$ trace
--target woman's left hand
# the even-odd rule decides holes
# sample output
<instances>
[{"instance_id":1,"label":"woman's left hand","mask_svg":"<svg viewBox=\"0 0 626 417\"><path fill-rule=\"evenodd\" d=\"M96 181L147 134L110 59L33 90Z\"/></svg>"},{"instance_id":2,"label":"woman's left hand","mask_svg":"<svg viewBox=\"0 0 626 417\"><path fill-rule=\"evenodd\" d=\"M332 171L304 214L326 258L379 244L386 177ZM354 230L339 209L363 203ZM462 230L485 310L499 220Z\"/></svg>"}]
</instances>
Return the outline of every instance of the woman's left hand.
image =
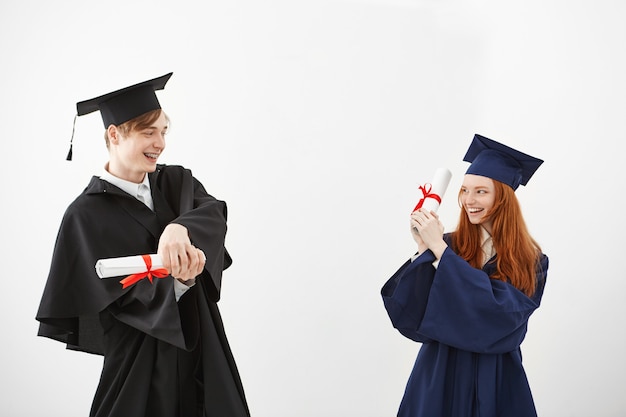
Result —
<instances>
[{"instance_id":1,"label":"woman's left hand","mask_svg":"<svg viewBox=\"0 0 626 417\"><path fill-rule=\"evenodd\" d=\"M418 232L425 246L433 252L438 259L440 258L447 247L447 245L443 239L444 227L436 213L421 208L411 214L411 224Z\"/></svg>"}]
</instances>

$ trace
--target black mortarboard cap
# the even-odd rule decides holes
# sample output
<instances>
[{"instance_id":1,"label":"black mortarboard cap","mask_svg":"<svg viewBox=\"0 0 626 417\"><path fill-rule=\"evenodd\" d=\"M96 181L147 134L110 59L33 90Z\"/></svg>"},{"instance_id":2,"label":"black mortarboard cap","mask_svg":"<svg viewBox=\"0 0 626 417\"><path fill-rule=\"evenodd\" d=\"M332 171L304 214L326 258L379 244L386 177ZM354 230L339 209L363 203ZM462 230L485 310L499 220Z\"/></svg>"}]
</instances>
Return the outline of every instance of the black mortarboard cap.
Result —
<instances>
[{"instance_id":1,"label":"black mortarboard cap","mask_svg":"<svg viewBox=\"0 0 626 417\"><path fill-rule=\"evenodd\" d=\"M515 190L521 185L526 185L530 178L544 161L526 154L483 136L476 134L463 160L471 163L466 173L483 176L499 181L508 185Z\"/></svg>"},{"instance_id":2,"label":"black mortarboard cap","mask_svg":"<svg viewBox=\"0 0 626 417\"><path fill-rule=\"evenodd\" d=\"M99 110L103 120L105 128L112 124L117 126L136 117L153 110L162 109L154 91L163 89L173 73L171 73L121 89L98 97L83 101L77 103L77 113L79 117Z\"/></svg>"},{"instance_id":3,"label":"black mortarboard cap","mask_svg":"<svg viewBox=\"0 0 626 417\"><path fill-rule=\"evenodd\" d=\"M82 116L96 111L100 111L103 121L105 129L112 124L116 126L133 119L152 110L162 109L160 105L155 93L156 90L162 90L173 73L171 72L162 76L111 92L88 100L82 101L77 103L77 116ZM70 145L70 150L67 157L67 161L72 159L72 145Z\"/></svg>"}]
</instances>

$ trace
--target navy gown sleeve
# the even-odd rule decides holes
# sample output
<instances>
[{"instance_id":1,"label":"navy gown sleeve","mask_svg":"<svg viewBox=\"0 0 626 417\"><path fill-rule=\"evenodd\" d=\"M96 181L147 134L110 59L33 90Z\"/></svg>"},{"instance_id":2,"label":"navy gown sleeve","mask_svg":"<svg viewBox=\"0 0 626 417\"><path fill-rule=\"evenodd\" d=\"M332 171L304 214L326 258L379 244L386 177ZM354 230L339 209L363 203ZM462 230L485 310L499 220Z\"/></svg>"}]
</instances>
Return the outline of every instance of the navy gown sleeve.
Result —
<instances>
[{"instance_id":1,"label":"navy gown sleeve","mask_svg":"<svg viewBox=\"0 0 626 417\"><path fill-rule=\"evenodd\" d=\"M422 323L431 287L436 270L432 264L435 258L431 251L427 251L413 261L408 261L386 282L381 291L383 302L393 326L406 337L417 342L429 342L427 338L416 331Z\"/></svg>"},{"instance_id":2,"label":"navy gown sleeve","mask_svg":"<svg viewBox=\"0 0 626 417\"><path fill-rule=\"evenodd\" d=\"M473 267L447 247L436 269L431 265L435 257L428 251L414 261L415 265L405 265L383 287L383 299L393 324L405 336L419 342L435 341L466 351L495 354L513 351L519 347L525 336L528 318L540 303L548 266L548 258L543 254L537 273L537 290L533 297L528 297L509 283L490 279L487 272Z\"/></svg>"}]
</instances>

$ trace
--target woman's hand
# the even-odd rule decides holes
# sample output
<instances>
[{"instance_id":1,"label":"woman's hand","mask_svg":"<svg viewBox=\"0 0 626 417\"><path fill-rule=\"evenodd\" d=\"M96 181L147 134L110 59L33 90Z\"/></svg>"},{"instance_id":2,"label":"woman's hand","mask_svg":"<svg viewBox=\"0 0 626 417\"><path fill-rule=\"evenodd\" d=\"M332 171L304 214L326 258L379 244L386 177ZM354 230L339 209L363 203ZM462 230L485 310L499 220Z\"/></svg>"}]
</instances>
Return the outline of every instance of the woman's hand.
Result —
<instances>
[{"instance_id":1,"label":"woman's hand","mask_svg":"<svg viewBox=\"0 0 626 417\"><path fill-rule=\"evenodd\" d=\"M186 227L179 224L171 223L164 230L160 238L157 252L160 256L164 266L174 278L188 285L192 284L197 276L201 274L205 264L206 258L204 252L192 245Z\"/></svg>"},{"instance_id":2,"label":"woman's hand","mask_svg":"<svg viewBox=\"0 0 626 417\"><path fill-rule=\"evenodd\" d=\"M416 220L413 217L413 213L410 218L410 228L411 234L415 242L417 243L418 247L418 253L420 253L424 252L427 248L419 232L418 232Z\"/></svg>"},{"instance_id":3,"label":"woman's hand","mask_svg":"<svg viewBox=\"0 0 626 417\"><path fill-rule=\"evenodd\" d=\"M439 220L438 215L434 212L420 208L412 213L410 217L411 231L414 239L418 245L419 254L429 248L439 260L447 246L443 238L444 226Z\"/></svg>"}]
</instances>

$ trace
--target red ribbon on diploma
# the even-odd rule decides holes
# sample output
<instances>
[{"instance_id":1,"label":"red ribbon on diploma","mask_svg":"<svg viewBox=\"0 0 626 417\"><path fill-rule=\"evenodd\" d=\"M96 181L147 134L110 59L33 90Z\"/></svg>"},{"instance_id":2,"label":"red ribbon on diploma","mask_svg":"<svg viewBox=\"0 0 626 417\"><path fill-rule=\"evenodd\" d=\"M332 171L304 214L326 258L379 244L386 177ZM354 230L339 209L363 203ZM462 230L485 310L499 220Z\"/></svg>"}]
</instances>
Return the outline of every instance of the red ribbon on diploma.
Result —
<instances>
[{"instance_id":1,"label":"red ribbon on diploma","mask_svg":"<svg viewBox=\"0 0 626 417\"><path fill-rule=\"evenodd\" d=\"M142 279L147 277L152 284L154 277L159 278L163 278L168 276L169 272L167 269L163 268L152 269L152 260L150 255L141 255L146 265L147 270L143 272L130 275L120 281L124 289L134 284Z\"/></svg>"},{"instance_id":2,"label":"red ribbon on diploma","mask_svg":"<svg viewBox=\"0 0 626 417\"><path fill-rule=\"evenodd\" d=\"M439 203L441 204L441 197L435 193L431 193L432 188L431 184L428 183L424 185L419 187L423 194L423 197L419 200L417 204L413 210L413 212L417 210L422 207L424 202L426 198L430 198L434 199Z\"/></svg>"}]
</instances>

